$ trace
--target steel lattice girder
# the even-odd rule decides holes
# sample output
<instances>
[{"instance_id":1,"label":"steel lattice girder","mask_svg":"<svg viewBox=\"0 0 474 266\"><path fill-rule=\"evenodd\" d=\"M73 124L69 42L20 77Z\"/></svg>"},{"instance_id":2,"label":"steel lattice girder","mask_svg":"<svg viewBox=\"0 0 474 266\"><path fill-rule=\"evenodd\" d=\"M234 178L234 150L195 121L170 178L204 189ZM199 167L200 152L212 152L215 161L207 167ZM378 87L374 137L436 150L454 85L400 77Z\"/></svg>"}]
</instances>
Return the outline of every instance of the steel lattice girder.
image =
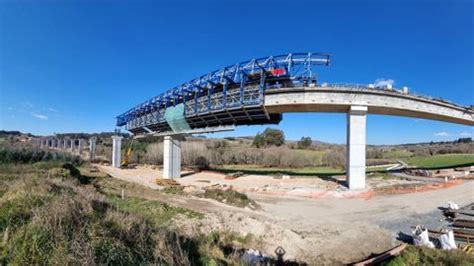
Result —
<instances>
[{"instance_id":1,"label":"steel lattice girder","mask_svg":"<svg viewBox=\"0 0 474 266\"><path fill-rule=\"evenodd\" d=\"M187 112L191 115L229 107L263 105L263 92L265 88L265 77L275 69L279 70L277 76L284 75L288 80L312 79L312 67L316 65L329 65L329 55L318 53L296 53L250 60L220 69L194 79L167 91L133 108L117 117L117 126L126 126L130 129L152 125L163 122L162 114L167 107L174 106L179 103L185 103ZM254 77L259 78L252 81L258 83L258 92L255 94L255 86L249 86ZM238 90L240 101L234 101ZM207 110L202 104L207 103ZM227 106L228 99L232 103Z\"/></svg>"}]
</instances>

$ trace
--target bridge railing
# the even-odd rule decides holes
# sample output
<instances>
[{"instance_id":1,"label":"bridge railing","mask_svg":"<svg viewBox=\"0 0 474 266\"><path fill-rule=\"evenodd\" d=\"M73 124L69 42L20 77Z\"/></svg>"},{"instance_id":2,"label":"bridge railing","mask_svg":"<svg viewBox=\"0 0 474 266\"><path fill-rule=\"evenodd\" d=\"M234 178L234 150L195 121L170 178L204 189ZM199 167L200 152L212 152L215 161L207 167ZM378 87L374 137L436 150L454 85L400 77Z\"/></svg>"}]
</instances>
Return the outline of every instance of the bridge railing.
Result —
<instances>
[{"instance_id":1,"label":"bridge railing","mask_svg":"<svg viewBox=\"0 0 474 266\"><path fill-rule=\"evenodd\" d=\"M324 83L318 86L321 87L335 89L344 89L372 91L391 93L393 93L412 96L418 98L425 99L431 101L437 101L458 107L465 108L467 107L452 102L448 100L438 97L434 97L418 93L409 92L408 90L404 91L403 89L398 88L376 87L372 85L368 84L341 83L335 83L327 84L329 83Z\"/></svg>"}]
</instances>

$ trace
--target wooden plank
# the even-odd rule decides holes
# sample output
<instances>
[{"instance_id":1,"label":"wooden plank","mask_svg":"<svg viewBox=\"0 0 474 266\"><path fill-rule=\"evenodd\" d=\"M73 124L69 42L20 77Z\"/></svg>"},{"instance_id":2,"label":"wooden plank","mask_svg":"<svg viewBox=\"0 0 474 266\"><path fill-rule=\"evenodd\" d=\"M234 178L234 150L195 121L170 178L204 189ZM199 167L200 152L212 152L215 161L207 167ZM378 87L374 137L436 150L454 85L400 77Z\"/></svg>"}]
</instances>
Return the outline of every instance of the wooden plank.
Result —
<instances>
[{"instance_id":1,"label":"wooden plank","mask_svg":"<svg viewBox=\"0 0 474 266\"><path fill-rule=\"evenodd\" d=\"M382 262L390 258L399 255L406 247L407 245L408 244L404 243L399 245L380 254L368 259L352 264L355 266L374 265Z\"/></svg>"},{"instance_id":2,"label":"wooden plank","mask_svg":"<svg viewBox=\"0 0 474 266\"><path fill-rule=\"evenodd\" d=\"M454 221L453 224L453 226L457 227L470 228L474 228L474 222L468 222L458 221Z\"/></svg>"},{"instance_id":3,"label":"wooden plank","mask_svg":"<svg viewBox=\"0 0 474 266\"><path fill-rule=\"evenodd\" d=\"M452 232L457 233L472 236L470 237L474 238L474 230L466 229L458 229L456 228L452 230L454 231Z\"/></svg>"}]
</instances>

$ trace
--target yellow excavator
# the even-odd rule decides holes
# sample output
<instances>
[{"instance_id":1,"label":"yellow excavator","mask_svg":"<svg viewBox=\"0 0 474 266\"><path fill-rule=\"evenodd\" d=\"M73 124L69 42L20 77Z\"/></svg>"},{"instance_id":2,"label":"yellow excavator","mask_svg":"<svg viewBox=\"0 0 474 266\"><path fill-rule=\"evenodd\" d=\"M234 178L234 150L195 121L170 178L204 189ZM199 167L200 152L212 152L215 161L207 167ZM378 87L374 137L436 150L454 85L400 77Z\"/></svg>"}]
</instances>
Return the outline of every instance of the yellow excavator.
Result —
<instances>
[{"instance_id":1,"label":"yellow excavator","mask_svg":"<svg viewBox=\"0 0 474 266\"><path fill-rule=\"evenodd\" d=\"M131 139L129 146L126 151L123 157L121 164L122 167L128 167L130 158L131 158L132 154L132 149L133 141L134 141L132 137L132 141Z\"/></svg>"}]
</instances>

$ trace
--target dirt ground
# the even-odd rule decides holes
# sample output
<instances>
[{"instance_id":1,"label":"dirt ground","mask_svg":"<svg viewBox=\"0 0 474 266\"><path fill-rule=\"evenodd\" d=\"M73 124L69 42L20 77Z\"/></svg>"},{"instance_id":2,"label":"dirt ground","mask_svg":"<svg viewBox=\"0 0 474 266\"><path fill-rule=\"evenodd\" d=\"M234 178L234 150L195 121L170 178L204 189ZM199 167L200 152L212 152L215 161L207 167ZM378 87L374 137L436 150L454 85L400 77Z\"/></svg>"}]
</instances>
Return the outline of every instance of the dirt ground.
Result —
<instances>
[{"instance_id":1,"label":"dirt ground","mask_svg":"<svg viewBox=\"0 0 474 266\"><path fill-rule=\"evenodd\" d=\"M230 184L243 190L263 208L257 211L229 206L212 200L188 196L168 195L144 188L139 192L141 197L161 200L176 206L188 208L206 214L205 219L195 220L184 218L175 220L175 227L190 235L197 233L207 233L217 230L227 230L236 232L242 235L251 234L260 241L254 247L272 256L274 249L281 245L286 251L285 259L296 259L316 264L350 263L364 258L372 253L377 253L392 247L401 235L411 233L410 225L423 224L435 229L439 229L441 216L438 207L446 206L449 200L463 206L474 201L474 182L467 181L453 187L416 193L389 195L375 195L369 198L344 196L353 192L331 190L331 196L309 197L303 192L313 190L317 191L335 187L331 182L319 179L274 179L270 177L242 177L232 180L225 180L222 175L215 173L201 173L187 176L177 180L184 185L208 186L216 182ZM100 170L114 177L151 188L156 188L153 179L160 175L157 169L141 168L130 170L110 169L111 167L99 166ZM289 190L284 194L269 194L254 188L279 186L281 191ZM298 196L289 195L288 191L299 190Z\"/></svg>"}]
</instances>

